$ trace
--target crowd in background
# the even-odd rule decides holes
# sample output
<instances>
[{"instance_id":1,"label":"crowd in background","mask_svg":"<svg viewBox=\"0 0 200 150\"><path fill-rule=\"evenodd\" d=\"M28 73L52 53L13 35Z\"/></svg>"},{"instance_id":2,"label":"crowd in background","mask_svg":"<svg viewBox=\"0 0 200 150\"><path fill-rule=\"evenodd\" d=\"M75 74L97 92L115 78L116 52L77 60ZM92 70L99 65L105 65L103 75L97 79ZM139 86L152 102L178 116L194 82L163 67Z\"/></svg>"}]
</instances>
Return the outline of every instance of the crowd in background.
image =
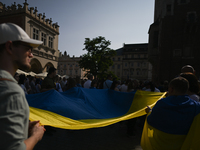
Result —
<instances>
[{"instance_id":1,"label":"crowd in background","mask_svg":"<svg viewBox=\"0 0 200 150\"><path fill-rule=\"evenodd\" d=\"M80 87L90 89L111 89L117 91L126 92L130 92L136 90L141 90L159 92L163 92L167 91L168 81L166 81L162 84L156 87L154 83L150 81L140 81L136 79L130 79L122 81L114 79L109 74L106 80L99 80L93 79L93 75L88 75L87 78L89 79L80 79L80 77L72 78L70 77L66 79L65 77L60 77L56 74L53 78L53 79L55 86L55 90L62 92L74 87ZM34 76L22 74L15 73L14 77L18 83L22 88L26 94L33 94L43 92L42 89L42 85L45 78L41 78Z\"/></svg>"},{"instance_id":2,"label":"crowd in background","mask_svg":"<svg viewBox=\"0 0 200 150\"><path fill-rule=\"evenodd\" d=\"M106 80L102 80L94 79L94 78L90 73L87 77L87 79L80 79L80 77L72 78L59 77L56 73L56 69L52 66L49 70L47 77L43 78L34 77L30 75L19 74L17 72L14 77L22 88L24 90L25 94L33 94L43 92L49 90L54 89L60 92L63 92L70 89L74 87L80 87L90 89L109 89L122 92L131 92L137 90L149 91L154 92L167 92L168 90L168 86L169 82L166 80L162 82L158 85L156 85L151 81L146 80L146 81L139 80L135 79L129 79L121 81L114 78L113 80L112 75L108 75ZM181 70L181 72L179 76L186 78L189 82L190 83L190 87L187 93L191 98L197 101L199 101L199 82L196 76L195 75L195 70L191 67L193 66L185 65Z\"/></svg>"}]
</instances>

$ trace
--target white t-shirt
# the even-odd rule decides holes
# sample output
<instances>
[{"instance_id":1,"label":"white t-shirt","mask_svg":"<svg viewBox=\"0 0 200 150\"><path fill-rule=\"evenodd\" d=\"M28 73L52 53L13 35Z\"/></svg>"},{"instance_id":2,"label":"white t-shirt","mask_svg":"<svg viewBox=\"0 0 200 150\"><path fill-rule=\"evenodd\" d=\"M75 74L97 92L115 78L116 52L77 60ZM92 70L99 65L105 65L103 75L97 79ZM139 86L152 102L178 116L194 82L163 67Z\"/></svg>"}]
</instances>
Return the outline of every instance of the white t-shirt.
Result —
<instances>
[{"instance_id":1,"label":"white t-shirt","mask_svg":"<svg viewBox=\"0 0 200 150\"><path fill-rule=\"evenodd\" d=\"M120 92L127 92L128 86L124 84L122 85L120 90L122 91Z\"/></svg>"},{"instance_id":2,"label":"white t-shirt","mask_svg":"<svg viewBox=\"0 0 200 150\"><path fill-rule=\"evenodd\" d=\"M92 81L91 80L87 80L84 84L84 88L85 88L89 89L91 87L91 83Z\"/></svg>"}]
</instances>

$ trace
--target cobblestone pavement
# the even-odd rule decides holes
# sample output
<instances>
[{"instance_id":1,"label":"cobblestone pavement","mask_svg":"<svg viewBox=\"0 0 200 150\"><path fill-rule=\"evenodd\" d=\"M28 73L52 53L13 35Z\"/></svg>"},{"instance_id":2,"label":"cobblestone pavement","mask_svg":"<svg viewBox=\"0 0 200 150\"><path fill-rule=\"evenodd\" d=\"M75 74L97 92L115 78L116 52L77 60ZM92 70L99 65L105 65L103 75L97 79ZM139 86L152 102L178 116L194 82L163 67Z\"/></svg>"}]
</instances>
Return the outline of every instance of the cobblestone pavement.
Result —
<instances>
[{"instance_id":1,"label":"cobblestone pavement","mask_svg":"<svg viewBox=\"0 0 200 150\"><path fill-rule=\"evenodd\" d=\"M48 132L44 134L42 141L39 142L34 149L35 150L142 150L140 146L140 140L142 131L142 127L136 127L136 136L134 137L128 137L126 134L126 122L120 122L106 127L90 129L82 130L69 130L54 128L53 127L54 131L50 136Z\"/></svg>"}]
</instances>

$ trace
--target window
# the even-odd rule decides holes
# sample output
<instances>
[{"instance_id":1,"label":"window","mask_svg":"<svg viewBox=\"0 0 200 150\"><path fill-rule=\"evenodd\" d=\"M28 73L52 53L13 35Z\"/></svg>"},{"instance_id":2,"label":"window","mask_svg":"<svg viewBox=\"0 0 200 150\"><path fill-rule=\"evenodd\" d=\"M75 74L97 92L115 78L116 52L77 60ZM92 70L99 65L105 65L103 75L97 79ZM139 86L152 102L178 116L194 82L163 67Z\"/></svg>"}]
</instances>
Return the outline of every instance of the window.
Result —
<instances>
[{"instance_id":1,"label":"window","mask_svg":"<svg viewBox=\"0 0 200 150\"><path fill-rule=\"evenodd\" d=\"M51 48L53 48L53 38L49 36L49 45L47 45Z\"/></svg>"},{"instance_id":2,"label":"window","mask_svg":"<svg viewBox=\"0 0 200 150\"><path fill-rule=\"evenodd\" d=\"M174 57L181 56L181 49L176 49L173 51L173 55Z\"/></svg>"},{"instance_id":3,"label":"window","mask_svg":"<svg viewBox=\"0 0 200 150\"><path fill-rule=\"evenodd\" d=\"M183 57L193 57L193 51L190 47L186 47L183 51Z\"/></svg>"},{"instance_id":4,"label":"window","mask_svg":"<svg viewBox=\"0 0 200 150\"><path fill-rule=\"evenodd\" d=\"M140 66L140 62L137 63L138 67Z\"/></svg>"},{"instance_id":5,"label":"window","mask_svg":"<svg viewBox=\"0 0 200 150\"><path fill-rule=\"evenodd\" d=\"M120 65L118 65L118 69L120 69Z\"/></svg>"},{"instance_id":6,"label":"window","mask_svg":"<svg viewBox=\"0 0 200 150\"><path fill-rule=\"evenodd\" d=\"M115 69L115 65L114 66L113 64L112 69Z\"/></svg>"},{"instance_id":7,"label":"window","mask_svg":"<svg viewBox=\"0 0 200 150\"><path fill-rule=\"evenodd\" d=\"M75 74L78 74L78 72L79 71L75 70Z\"/></svg>"},{"instance_id":8,"label":"window","mask_svg":"<svg viewBox=\"0 0 200 150\"><path fill-rule=\"evenodd\" d=\"M147 75L147 70L142 70L142 73L144 76Z\"/></svg>"},{"instance_id":9,"label":"window","mask_svg":"<svg viewBox=\"0 0 200 150\"><path fill-rule=\"evenodd\" d=\"M193 23L196 22L197 19L196 12L189 12L187 15L187 19L189 23Z\"/></svg>"},{"instance_id":10,"label":"window","mask_svg":"<svg viewBox=\"0 0 200 150\"><path fill-rule=\"evenodd\" d=\"M120 61L120 57L118 57L118 61Z\"/></svg>"},{"instance_id":11,"label":"window","mask_svg":"<svg viewBox=\"0 0 200 150\"><path fill-rule=\"evenodd\" d=\"M128 71L126 70L124 70L124 75L127 75L128 73Z\"/></svg>"},{"instance_id":12,"label":"window","mask_svg":"<svg viewBox=\"0 0 200 150\"><path fill-rule=\"evenodd\" d=\"M134 58L138 58L138 55L136 54L134 54Z\"/></svg>"},{"instance_id":13,"label":"window","mask_svg":"<svg viewBox=\"0 0 200 150\"><path fill-rule=\"evenodd\" d=\"M140 75L140 71L141 70L137 69L137 75Z\"/></svg>"},{"instance_id":14,"label":"window","mask_svg":"<svg viewBox=\"0 0 200 150\"><path fill-rule=\"evenodd\" d=\"M39 32L37 29L33 28L33 39L34 39L38 40L38 36Z\"/></svg>"},{"instance_id":15,"label":"window","mask_svg":"<svg viewBox=\"0 0 200 150\"><path fill-rule=\"evenodd\" d=\"M134 66L134 62L132 62L131 64L132 68Z\"/></svg>"},{"instance_id":16,"label":"window","mask_svg":"<svg viewBox=\"0 0 200 150\"><path fill-rule=\"evenodd\" d=\"M180 0L180 3L186 3L186 0Z\"/></svg>"},{"instance_id":17,"label":"window","mask_svg":"<svg viewBox=\"0 0 200 150\"><path fill-rule=\"evenodd\" d=\"M125 63L125 67L127 67L127 63Z\"/></svg>"},{"instance_id":18,"label":"window","mask_svg":"<svg viewBox=\"0 0 200 150\"><path fill-rule=\"evenodd\" d=\"M146 62L145 63L144 61L143 66L146 67Z\"/></svg>"},{"instance_id":19,"label":"window","mask_svg":"<svg viewBox=\"0 0 200 150\"><path fill-rule=\"evenodd\" d=\"M131 75L135 74L134 73L134 69L131 69L130 72Z\"/></svg>"},{"instance_id":20,"label":"window","mask_svg":"<svg viewBox=\"0 0 200 150\"><path fill-rule=\"evenodd\" d=\"M171 12L171 4L168 4L166 7L167 12Z\"/></svg>"},{"instance_id":21,"label":"window","mask_svg":"<svg viewBox=\"0 0 200 150\"><path fill-rule=\"evenodd\" d=\"M113 61L115 61L115 58L113 58Z\"/></svg>"},{"instance_id":22,"label":"window","mask_svg":"<svg viewBox=\"0 0 200 150\"><path fill-rule=\"evenodd\" d=\"M46 45L46 34L42 33L41 34L41 41L43 41L43 45Z\"/></svg>"}]
</instances>

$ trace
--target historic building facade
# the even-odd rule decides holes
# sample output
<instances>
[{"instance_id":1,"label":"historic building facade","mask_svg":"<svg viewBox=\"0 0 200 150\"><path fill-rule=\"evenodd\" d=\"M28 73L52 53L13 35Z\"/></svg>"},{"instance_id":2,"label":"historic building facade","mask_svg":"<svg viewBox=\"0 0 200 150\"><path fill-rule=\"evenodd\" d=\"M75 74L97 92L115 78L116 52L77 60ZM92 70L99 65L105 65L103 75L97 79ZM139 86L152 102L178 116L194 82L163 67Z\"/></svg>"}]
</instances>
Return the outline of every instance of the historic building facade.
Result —
<instances>
[{"instance_id":1,"label":"historic building facade","mask_svg":"<svg viewBox=\"0 0 200 150\"><path fill-rule=\"evenodd\" d=\"M181 68L185 65L192 65L196 71L198 79L200 75L200 60L199 62L200 56L200 47L199 43L200 27L200 8L199 10L200 0L155 0L154 23L150 25L149 32L149 53L148 51L149 60L153 66L152 77L153 81L158 83L165 80L170 80L180 74Z\"/></svg>"},{"instance_id":2,"label":"historic building facade","mask_svg":"<svg viewBox=\"0 0 200 150\"><path fill-rule=\"evenodd\" d=\"M52 23L52 19L46 19L46 18L45 14L38 13L37 7L33 8L33 7L28 8L28 5L27 0L23 3L23 6L19 4L17 6L16 3L6 7L3 3L0 2L0 23L4 23L9 22L14 23L18 25L23 28L30 37L30 38L39 40L43 41L43 45L39 46L39 47L34 49L33 52L34 57L31 60L31 70L28 70L37 73L39 73L47 71L49 67L53 66L57 69L58 59L60 53L58 49L58 47L59 25L56 23Z\"/></svg>"},{"instance_id":3,"label":"historic building facade","mask_svg":"<svg viewBox=\"0 0 200 150\"><path fill-rule=\"evenodd\" d=\"M151 80L152 74L151 75L152 69L151 65L148 61L148 44L146 43L142 43L140 44L124 44L122 48L116 50L116 55L112 57L113 64L114 65L109 68L109 71L111 71L121 80L131 79L146 80ZM58 74L62 76L64 75L68 75L70 77L74 78L79 77L82 79L86 78L85 76L86 72L87 71L85 71L79 67L79 63L77 62L81 60L81 57L68 56L66 50L63 55L58 59Z\"/></svg>"},{"instance_id":4,"label":"historic building facade","mask_svg":"<svg viewBox=\"0 0 200 150\"><path fill-rule=\"evenodd\" d=\"M79 62L81 59L81 57L73 57L75 56L70 57L69 54L68 56L66 50L63 55L59 57L58 62L58 66L57 70L58 69L57 73L62 76L64 75L68 75L68 76L73 78L80 77L80 79L84 79L85 77L86 72L82 70L79 66L78 60Z\"/></svg>"},{"instance_id":5,"label":"historic building facade","mask_svg":"<svg viewBox=\"0 0 200 150\"><path fill-rule=\"evenodd\" d=\"M124 44L122 48L116 50L116 56L115 56L112 58L113 62L113 66L110 67L110 71L112 71L116 76L122 80L130 79L147 80L151 80L151 65L148 61L148 44L146 43L141 43L139 44Z\"/></svg>"}]
</instances>

